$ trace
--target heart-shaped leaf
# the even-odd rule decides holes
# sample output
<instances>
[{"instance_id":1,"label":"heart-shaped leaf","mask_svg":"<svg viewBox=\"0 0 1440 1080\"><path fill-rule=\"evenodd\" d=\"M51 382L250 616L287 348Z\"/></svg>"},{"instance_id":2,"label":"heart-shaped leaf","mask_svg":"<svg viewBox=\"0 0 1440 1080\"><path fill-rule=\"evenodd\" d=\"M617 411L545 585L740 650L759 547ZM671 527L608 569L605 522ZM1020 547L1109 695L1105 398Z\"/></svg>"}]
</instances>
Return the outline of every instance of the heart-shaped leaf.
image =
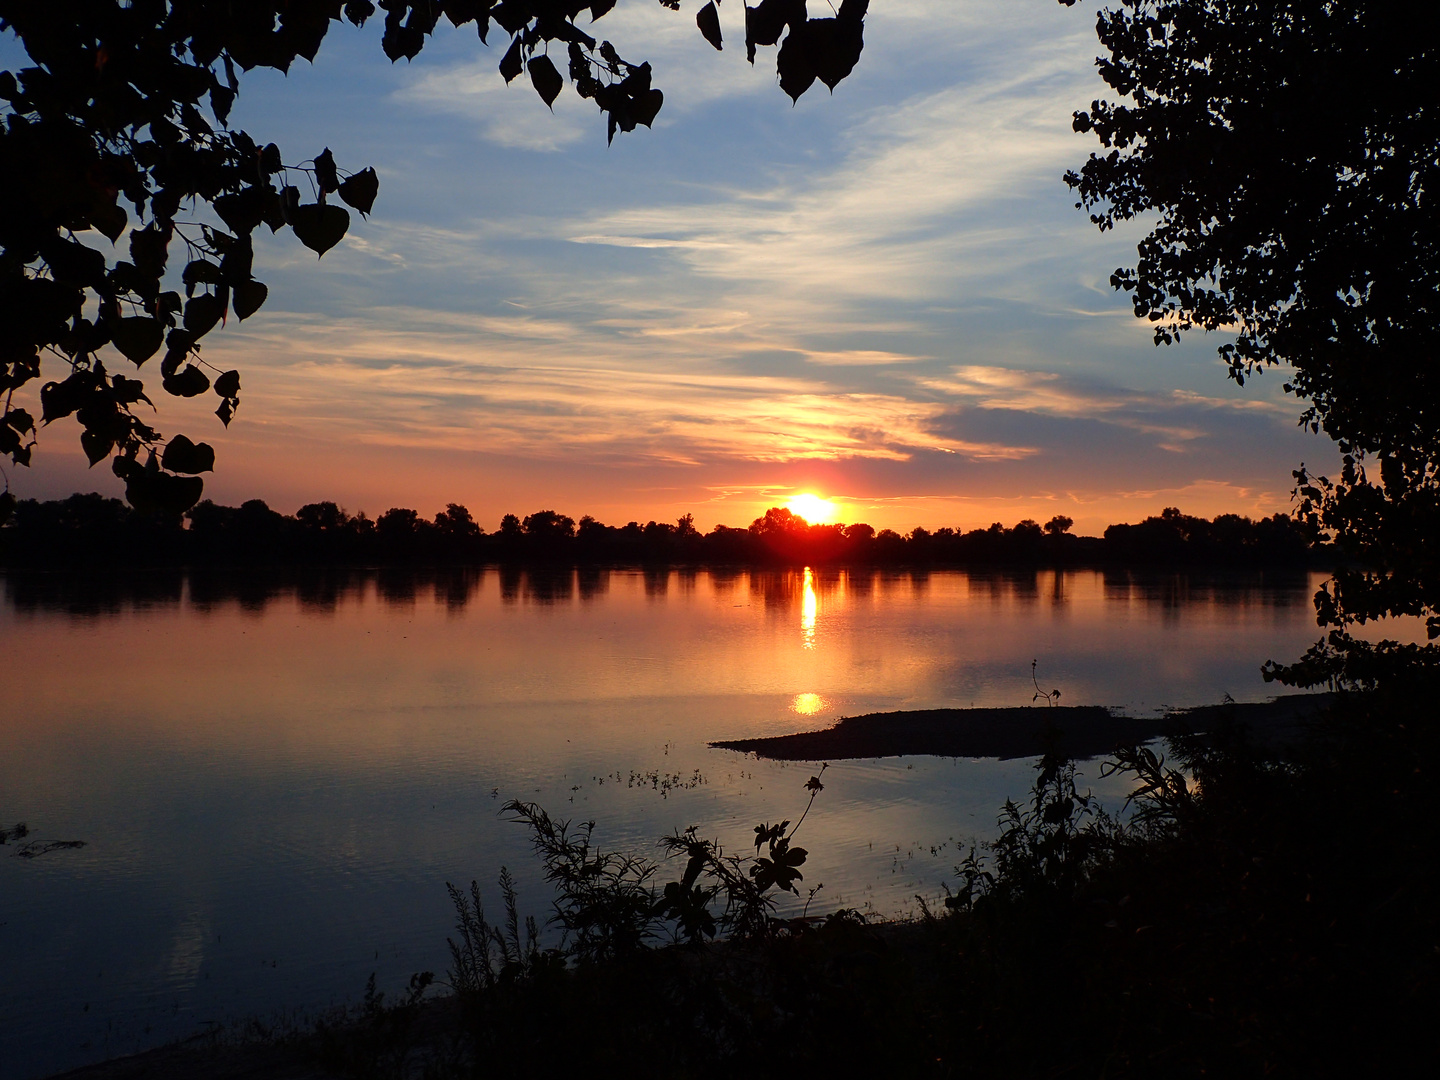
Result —
<instances>
[{"instance_id":1,"label":"heart-shaped leaf","mask_svg":"<svg viewBox=\"0 0 1440 1080\"><path fill-rule=\"evenodd\" d=\"M81 445L91 467L108 456L114 444L114 440L110 436L87 430L81 433L80 439Z\"/></svg>"},{"instance_id":2,"label":"heart-shaped leaf","mask_svg":"<svg viewBox=\"0 0 1440 1080\"><path fill-rule=\"evenodd\" d=\"M304 204L294 208L291 214L291 228L300 241L321 256L336 245L344 237L350 222L350 214L342 207L325 204Z\"/></svg>"},{"instance_id":3,"label":"heart-shaped leaf","mask_svg":"<svg viewBox=\"0 0 1440 1080\"><path fill-rule=\"evenodd\" d=\"M640 124L649 128L663 104L664 97L662 92L658 89L650 89L637 96L634 100L631 107L631 115Z\"/></svg>"},{"instance_id":4,"label":"heart-shaped leaf","mask_svg":"<svg viewBox=\"0 0 1440 1080\"><path fill-rule=\"evenodd\" d=\"M192 397L205 393L210 387L210 380L201 369L193 365L188 364L174 374L164 377L162 384L164 389L173 396Z\"/></svg>"},{"instance_id":5,"label":"heart-shaped leaf","mask_svg":"<svg viewBox=\"0 0 1440 1080\"><path fill-rule=\"evenodd\" d=\"M178 516L191 508L198 502L203 490L203 480L195 476L175 476L147 468L130 469L126 485L126 498L135 509L143 513L161 513Z\"/></svg>"},{"instance_id":6,"label":"heart-shaped leaf","mask_svg":"<svg viewBox=\"0 0 1440 1080\"><path fill-rule=\"evenodd\" d=\"M192 337L197 339L205 334L216 325L224 314L225 306L218 296L202 294L190 299L185 305L184 318L184 328Z\"/></svg>"},{"instance_id":7,"label":"heart-shaped leaf","mask_svg":"<svg viewBox=\"0 0 1440 1080\"><path fill-rule=\"evenodd\" d=\"M197 284L218 284L221 280L221 270L218 265L207 260L194 260L187 264L182 274L182 283L186 286L187 296L192 295Z\"/></svg>"},{"instance_id":8,"label":"heart-shaped leaf","mask_svg":"<svg viewBox=\"0 0 1440 1080\"><path fill-rule=\"evenodd\" d=\"M793 26L781 46L777 56L777 67L781 89L795 101L813 85L817 74L815 64L811 54L811 36L809 24L798 27Z\"/></svg>"},{"instance_id":9,"label":"heart-shaped leaf","mask_svg":"<svg viewBox=\"0 0 1440 1080\"><path fill-rule=\"evenodd\" d=\"M164 341L165 327L159 319L148 317L129 317L115 320L110 323L111 341L124 356L138 366L153 356L160 348Z\"/></svg>"},{"instance_id":10,"label":"heart-shaped leaf","mask_svg":"<svg viewBox=\"0 0 1440 1080\"><path fill-rule=\"evenodd\" d=\"M215 455L212 447L204 442L196 444L183 435L177 433L166 446L161 459L162 467L172 472L194 474L213 470Z\"/></svg>"},{"instance_id":11,"label":"heart-shaped leaf","mask_svg":"<svg viewBox=\"0 0 1440 1080\"><path fill-rule=\"evenodd\" d=\"M244 320L260 308L268 296L268 287L260 281L252 280L236 284L233 289L232 306L238 318Z\"/></svg>"},{"instance_id":12,"label":"heart-shaped leaf","mask_svg":"<svg viewBox=\"0 0 1440 1080\"><path fill-rule=\"evenodd\" d=\"M216 212L230 229L238 234L244 234L249 232L263 221L265 188L258 186L249 186L239 192L221 196L215 199L212 204Z\"/></svg>"},{"instance_id":13,"label":"heart-shaped leaf","mask_svg":"<svg viewBox=\"0 0 1440 1080\"><path fill-rule=\"evenodd\" d=\"M42 421L47 424L61 418L68 416L74 412L79 405L80 389L69 379L63 382L49 382L43 385L40 392L42 411Z\"/></svg>"},{"instance_id":14,"label":"heart-shaped leaf","mask_svg":"<svg viewBox=\"0 0 1440 1080\"><path fill-rule=\"evenodd\" d=\"M214 380L214 390L220 396L226 398L235 398L240 388L239 370L231 370L223 373Z\"/></svg>"},{"instance_id":15,"label":"heart-shaped leaf","mask_svg":"<svg viewBox=\"0 0 1440 1080\"><path fill-rule=\"evenodd\" d=\"M124 208L117 203L97 202L89 214L91 224L114 244L123 232L128 220L128 216Z\"/></svg>"},{"instance_id":16,"label":"heart-shaped leaf","mask_svg":"<svg viewBox=\"0 0 1440 1080\"><path fill-rule=\"evenodd\" d=\"M363 214L368 216L378 192L378 177L373 167L368 167L349 177L339 185L337 192L343 201Z\"/></svg>"}]
</instances>

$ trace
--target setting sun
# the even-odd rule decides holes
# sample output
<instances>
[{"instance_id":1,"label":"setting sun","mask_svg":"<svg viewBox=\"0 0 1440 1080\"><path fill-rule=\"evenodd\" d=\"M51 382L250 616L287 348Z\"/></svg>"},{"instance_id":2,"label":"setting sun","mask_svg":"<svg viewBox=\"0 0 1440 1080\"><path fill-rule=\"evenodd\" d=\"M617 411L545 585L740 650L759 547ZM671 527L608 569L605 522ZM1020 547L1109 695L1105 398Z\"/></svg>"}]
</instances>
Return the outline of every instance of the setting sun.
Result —
<instances>
[{"instance_id":1,"label":"setting sun","mask_svg":"<svg viewBox=\"0 0 1440 1080\"><path fill-rule=\"evenodd\" d=\"M835 520L838 509L833 501L824 499L812 493L802 493L791 498L786 504L787 509L806 520L809 524L828 524Z\"/></svg>"}]
</instances>

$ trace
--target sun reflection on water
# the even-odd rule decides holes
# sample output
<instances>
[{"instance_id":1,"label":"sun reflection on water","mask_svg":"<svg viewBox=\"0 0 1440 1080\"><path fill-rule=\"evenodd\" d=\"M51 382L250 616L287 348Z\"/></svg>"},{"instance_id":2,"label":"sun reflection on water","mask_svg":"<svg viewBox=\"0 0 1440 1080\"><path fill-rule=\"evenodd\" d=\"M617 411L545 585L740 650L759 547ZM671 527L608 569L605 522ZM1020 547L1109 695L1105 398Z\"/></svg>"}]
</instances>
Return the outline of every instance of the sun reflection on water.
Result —
<instances>
[{"instance_id":1,"label":"sun reflection on water","mask_svg":"<svg viewBox=\"0 0 1440 1080\"><path fill-rule=\"evenodd\" d=\"M815 633L818 604L812 570L808 566L804 570L801 622L803 648L808 649L815 649Z\"/></svg>"},{"instance_id":2,"label":"sun reflection on water","mask_svg":"<svg viewBox=\"0 0 1440 1080\"><path fill-rule=\"evenodd\" d=\"M814 715L824 710L828 705L827 701L819 694L807 692L797 694L791 706L792 711L802 715Z\"/></svg>"}]
</instances>

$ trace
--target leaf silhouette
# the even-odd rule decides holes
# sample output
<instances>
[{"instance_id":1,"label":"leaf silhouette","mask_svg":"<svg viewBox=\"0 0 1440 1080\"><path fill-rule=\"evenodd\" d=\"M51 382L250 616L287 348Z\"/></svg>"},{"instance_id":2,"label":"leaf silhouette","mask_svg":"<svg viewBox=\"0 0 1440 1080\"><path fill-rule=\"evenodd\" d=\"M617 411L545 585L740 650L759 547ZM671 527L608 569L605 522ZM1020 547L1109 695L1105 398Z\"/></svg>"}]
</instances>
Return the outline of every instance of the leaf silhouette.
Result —
<instances>
[{"instance_id":1,"label":"leaf silhouette","mask_svg":"<svg viewBox=\"0 0 1440 1080\"><path fill-rule=\"evenodd\" d=\"M162 387L172 395L182 397L194 397L204 393L210 388L210 381L201 368L188 364L183 368L174 374L163 377Z\"/></svg>"},{"instance_id":2,"label":"leaf silhouette","mask_svg":"<svg viewBox=\"0 0 1440 1080\"><path fill-rule=\"evenodd\" d=\"M368 167L349 177L339 185L337 192L343 201L367 217L378 193L378 177L373 167Z\"/></svg>"},{"instance_id":3,"label":"leaf silhouette","mask_svg":"<svg viewBox=\"0 0 1440 1080\"><path fill-rule=\"evenodd\" d=\"M123 355L138 366L142 364L156 353L163 343L165 327L159 319L147 317L129 317L113 321L110 328L112 342Z\"/></svg>"},{"instance_id":4,"label":"leaf silhouette","mask_svg":"<svg viewBox=\"0 0 1440 1080\"><path fill-rule=\"evenodd\" d=\"M217 323L224 314L225 306L217 296L202 294L190 299L185 305L184 326L187 332L194 338L202 337Z\"/></svg>"},{"instance_id":5,"label":"leaf silhouette","mask_svg":"<svg viewBox=\"0 0 1440 1080\"><path fill-rule=\"evenodd\" d=\"M339 183L336 167L333 155L327 146L314 160L314 170L316 179L322 193L329 193L337 190Z\"/></svg>"},{"instance_id":6,"label":"leaf silhouette","mask_svg":"<svg viewBox=\"0 0 1440 1080\"><path fill-rule=\"evenodd\" d=\"M195 474L213 470L215 455L212 447L205 443L194 443L184 435L176 434L165 447L161 460L162 467L173 472Z\"/></svg>"},{"instance_id":7,"label":"leaf silhouette","mask_svg":"<svg viewBox=\"0 0 1440 1080\"><path fill-rule=\"evenodd\" d=\"M114 444L114 439L100 433L86 430L81 433L80 440L82 448L91 467L106 457L110 452Z\"/></svg>"},{"instance_id":8,"label":"leaf silhouette","mask_svg":"<svg viewBox=\"0 0 1440 1080\"><path fill-rule=\"evenodd\" d=\"M232 305L237 317L243 321L260 308L268 296L268 287L261 282L253 280L234 285Z\"/></svg>"},{"instance_id":9,"label":"leaf silhouette","mask_svg":"<svg viewBox=\"0 0 1440 1080\"><path fill-rule=\"evenodd\" d=\"M513 41L509 49L500 62L499 69L507 84L514 80L520 73L524 66L521 42L517 36Z\"/></svg>"},{"instance_id":10,"label":"leaf silhouette","mask_svg":"<svg viewBox=\"0 0 1440 1080\"><path fill-rule=\"evenodd\" d=\"M764 0L754 8L746 6L746 27L747 57L750 63L754 63L756 46L771 46L777 43L786 25L796 13L797 0ZM805 14L804 1L798 0L798 21L803 21Z\"/></svg>"},{"instance_id":11,"label":"leaf silhouette","mask_svg":"<svg viewBox=\"0 0 1440 1080\"><path fill-rule=\"evenodd\" d=\"M177 476L136 466L129 470L126 486L126 498L138 511L153 513L182 514L197 503L203 491L203 481L197 476Z\"/></svg>"},{"instance_id":12,"label":"leaf silhouette","mask_svg":"<svg viewBox=\"0 0 1440 1080\"><path fill-rule=\"evenodd\" d=\"M548 56L542 54L531 58L528 66L532 84L547 106L553 108L553 103L563 87L564 80Z\"/></svg>"},{"instance_id":13,"label":"leaf silhouette","mask_svg":"<svg viewBox=\"0 0 1440 1080\"><path fill-rule=\"evenodd\" d=\"M718 13L714 0L710 0L696 15L697 25L705 39L717 50L722 50L722 34L719 22Z\"/></svg>"},{"instance_id":14,"label":"leaf silhouette","mask_svg":"<svg viewBox=\"0 0 1440 1080\"><path fill-rule=\"evenodd\" d=\"M194 288L197 284L218 284L222 279L219 265L202 259L189 262L182 274L182 282L186 287L187 296L193 296Z\"/></svg>"},{"instance_id":15,"label":"leaf silhouette","mask_svg":"<svg viewBox=\"0 0 1440 1080\"><path fill-rule=\"evenodd\" d=\"M223 373L214 380L214 389L217 394L226 398L235 398L240 390L239 370L230 370Z\"/></svg>"},{"instance_id":16,"label":"leaf silhouette","mask_svg":"<svg viewBox=\"0 0 1440 1080\"><path fill-rule=\"evenodd\" d=\"M114 244L123 232L128 220L128 215L124 208L117 203L99 203L91 211L89 216L91 224Z\"/></svg>"},{"instance_id":17,"label":"leaf silhouette","mask_svg":"<svg viewBox=\"0 0 1440 1080\"><path fill-rule=\"evenodd\" d=\"M294 208L291 213L291 228L300 241L321 256L336 245L344 237L350 222L349 213L342 206L318 204L304 204Z\"/></svg>"},{"instance_id":18,"label":"leaf silhouette","mask_svg":"<svg viewBox=\"0 0 1440 1080\"><path fill-rule=\"evenodd\" d=\"M797 26L793 26L781 46L777 58L777 67L781 89L795 101L813 85L817 75L811 48L811 22Z\"/></svg>"}]
</instances>

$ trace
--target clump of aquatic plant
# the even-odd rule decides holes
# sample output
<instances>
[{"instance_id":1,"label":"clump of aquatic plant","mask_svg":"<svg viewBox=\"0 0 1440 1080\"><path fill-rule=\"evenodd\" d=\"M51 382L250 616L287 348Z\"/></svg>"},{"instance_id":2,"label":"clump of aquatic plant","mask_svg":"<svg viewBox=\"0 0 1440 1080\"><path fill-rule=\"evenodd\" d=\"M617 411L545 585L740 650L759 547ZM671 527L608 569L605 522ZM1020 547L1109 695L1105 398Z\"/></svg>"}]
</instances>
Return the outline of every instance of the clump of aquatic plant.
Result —
<instances>
[{"instance_id":1,"label":"clump of aquatic plant","mask_svg":"<svg viewBox=\"0 0 1440 1080\"><path fill-rule=\"evenodd\" d=\"M660 843L670 857L686 857L685 869L680 879L666 884L656 905L657 913L673 921L674 938L695 944L716 936L748 938L760 937L790 924L777 922L773 914L779 890L799 895L796 882L803 880L801 868L808 856L807 849L793 845L794 837L824 786L817 774L806 782L810 800L792 829L788 818L778 824L762 823L754 827L754 855L746 866L744 857L726 854L718 841L702 838L696 826L664 837Z\"/></svg>"},{"instance_id":2,"label":"clump of aquatic plant","mask_svg":"<svg viewBox=\"0 0 1440 1080\"><path fill-rule=\"evenodd\" d=\"M697 944L715 938L756 938L787 926L774 913L779 892L797 894L808 852L792 842L824 786L817 774L804 785L810 797L799 820L755 825L754 856L728 855L718 840L701 837L697 825L664 837L659 844L668 858L686 860L679 878L659 885L663 863L642 856L602 850L594 842L595 821L578 823L553 818L537 804L513 800L503 808L512 820L529 828L532 845L556 894L550 923L562 932L561 944L554 955L584 965L635 953L657 943L678 942ZM460 918L461 941L451 943L456 988L486 988L494 983L485 973L506 970L508 965L523 974L539 955L534 920L526 920L530 940L522 946L508 873L501 872L511 933L504 935L484 921L478 890L473 883L469 899L449 885Z\"/></svg>"},{"instance_id":3,"label":"clump of aquatic plant","mask_svg":"<svg viewBox=\"0 0 1440 1080\"><path fill-rule=\"evenodd\" d=\"M86 842L78 840L45 841L24 839L32 833L26 823L22 822L11 828L0 827L0 846L8 846L12 840L25 841L17 846L12 855L17 858L32 859L54 851L79 849L86 846Z\"/></svg>"},{"instance_id":4,"label":"clump of aquatic plant","mask_svg":"<svg viewBox=\"0 0 1440 1080\"><path fill-rule=\"evenodd\" d=\"M953 910L969 910L984 898L1000 893L1010 897L1047 895L1067 901L1085 879L1091 859L1115 825L1112 819L1102 810L1089 790L1082 794L1076 784L1075 762L1049 751L1036 764L1037 776L1027 803L1006 799L997 822L1002 830L995 840L972 846L966 858L955 868L961 882L957 891L947 896L946 905Z\"/></svg>"},{"instance_id":5,"label":"clump of aquatic plant","mask_svg":"<svg viewBox=\"0 0 1440 1080\"><path fill-rule=\"evenodd\" d=\"M517 894L509 868L502 868L499 879L505 911L504 927L488 923L477 881L472 880L467 894L449 882L446 886L457 914L456 930L460 939L446 938L453 962L448 978L456 993L471 994L532 975L555 961L555 953L540 949L538 924L533 916L526 916L523 923L525 933L522 938Z\"/></svg>"}]
</instances>

